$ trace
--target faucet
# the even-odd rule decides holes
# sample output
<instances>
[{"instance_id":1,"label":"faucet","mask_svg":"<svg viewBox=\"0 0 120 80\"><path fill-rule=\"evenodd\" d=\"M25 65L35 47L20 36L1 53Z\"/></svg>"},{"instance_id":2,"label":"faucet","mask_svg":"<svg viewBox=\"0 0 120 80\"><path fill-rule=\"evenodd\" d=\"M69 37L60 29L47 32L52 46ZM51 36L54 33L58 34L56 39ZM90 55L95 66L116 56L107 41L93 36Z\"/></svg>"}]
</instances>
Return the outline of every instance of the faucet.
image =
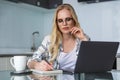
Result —
<instances>
[{"instance_id":1,"label":"faucet","mask_svg":"<svg viewBox=\"0 0 120 80\"><path fill-rule=\"evenodd\" d=\"M35 39L35 34L40 34L38 33L40 32L36 31L32 33L32 42L31 51L35 52L34 51L36 50Z\"/></svg>"}]
</instances>

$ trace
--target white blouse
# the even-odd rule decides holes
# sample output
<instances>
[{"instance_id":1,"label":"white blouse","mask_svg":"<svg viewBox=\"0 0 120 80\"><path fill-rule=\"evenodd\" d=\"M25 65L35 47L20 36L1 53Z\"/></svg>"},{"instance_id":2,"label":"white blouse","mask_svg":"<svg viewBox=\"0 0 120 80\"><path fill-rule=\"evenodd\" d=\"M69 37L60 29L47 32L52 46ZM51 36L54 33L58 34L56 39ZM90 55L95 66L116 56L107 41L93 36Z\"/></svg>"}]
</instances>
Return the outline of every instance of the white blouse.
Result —
<instances>
[{"instance_id":1,"label":"white blouse","mask_svg":"<svg viewBox=\"0 0 120 80\"><path fill-rule=\"evenodd\" d=\"M75 65L77 58L77 56L78 52L76 52L77 46L75 46L73 50L71 52L67 53L66 53L62 51L59 52L59 55L57 59L58 60L59 68L60 69L65 70L63 71L67 71L74 72Z\"/></svg>"}]
</instances>

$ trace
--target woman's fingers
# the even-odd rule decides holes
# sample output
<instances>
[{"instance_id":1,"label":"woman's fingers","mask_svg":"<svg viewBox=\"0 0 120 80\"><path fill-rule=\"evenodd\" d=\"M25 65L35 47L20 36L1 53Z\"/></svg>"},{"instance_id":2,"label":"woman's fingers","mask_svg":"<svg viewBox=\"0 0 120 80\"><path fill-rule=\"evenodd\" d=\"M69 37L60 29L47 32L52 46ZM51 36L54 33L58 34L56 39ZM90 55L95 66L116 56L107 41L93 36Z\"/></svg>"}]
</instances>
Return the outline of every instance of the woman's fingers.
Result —
<instances>
[{"instance_id":1,"label":"woman's fingers","mask_svg":"<svg viewBox=\"0 0 120 80\"><path fill-rule=\"evenodd\" d=\"M80 35L81 31L80 28L74 27L71 29L71 34L75 35L77 33L78 34L79 33Z\"/></svg>"},{"instance_id":2,"label":"woman's fingers","mask_svg":"<svg viewBox=\"0 0 120 80\"><path fill-rule=\"evenodd\" d=\"M47 61L42 60L42 61L37 63L35 67L35 69L44 71L53 70L52 63L51 65L46 62Z\"/></svg>"},{"instance_id":3,"label":"woman's fingers","mask_svg":"<svg viewBox=\"0 0 120 80\"><path fill-rule=\"evenodd\" d=\"M71 27L71 31L70 29L71 34L78 38L82 40L87 38L86 37L84 34L83 30L82 29L77 27L73 27L72 29Z\"/></svg>"},{"instance_id":4,"label":"woman's fingers","mask_svg":"<svg viewBox=\"0 0 120 80\"><path fill-rule=\"evenodd\" d=\"M53 68L52 64L49 63L43 60L43 63L46 68L46 69L51 70L53 70Z\"/></svg>"}]
</instances>

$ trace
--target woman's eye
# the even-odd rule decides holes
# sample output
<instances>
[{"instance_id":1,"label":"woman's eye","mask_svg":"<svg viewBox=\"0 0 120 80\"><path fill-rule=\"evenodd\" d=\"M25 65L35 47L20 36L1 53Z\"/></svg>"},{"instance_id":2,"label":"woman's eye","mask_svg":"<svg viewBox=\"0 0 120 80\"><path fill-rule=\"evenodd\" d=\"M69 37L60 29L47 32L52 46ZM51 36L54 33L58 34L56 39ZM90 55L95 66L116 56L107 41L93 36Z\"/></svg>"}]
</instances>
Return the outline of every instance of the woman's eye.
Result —
<instances>
[{"instance_id":1,"label":"woman's eye","mask_svg":"<svg viewBox=\"0 0 120 80\"><path fill-rule=\"evenodd\" d=\"M71 18L66 18L66 21L71 21L73 19Z\"/></svg>"},{"instance_id":2,"label":"woman's eye","mask_svg":"<svg viewBox=\"0 0 120 80\"><path fill-rule=\"evenodd\" d=\"M70 17L68 17L63 20L64 19L58 19L57 22L60 23L64 22L68 22L74 19Z\"/></svg>"},{"instance_id":3,"label":"woman's eye","mask_svg":"<svg viewBox=\"0 0 120 80\"><path fill-rule=\"evenodd\" d=\"M56 20L60 23L64 21L61 19Z\"/></svg>"}]
</instances>

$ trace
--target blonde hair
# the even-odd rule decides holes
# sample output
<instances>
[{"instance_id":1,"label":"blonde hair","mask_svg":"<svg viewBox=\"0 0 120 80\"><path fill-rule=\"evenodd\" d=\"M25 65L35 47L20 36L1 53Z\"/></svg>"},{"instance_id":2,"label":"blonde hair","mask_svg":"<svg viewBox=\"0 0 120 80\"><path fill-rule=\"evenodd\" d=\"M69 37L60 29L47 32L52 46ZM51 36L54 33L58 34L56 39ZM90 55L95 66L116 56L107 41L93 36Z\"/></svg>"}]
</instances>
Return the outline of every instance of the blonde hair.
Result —
<instances>
[{"instance_id":1,"label":"blonde hair","mask_svg":"<svg viewBox=\"0 0 120 80\"><path fill-rule=\"evenodd\" d=\"M71 14L74 21L76 27L80 27L77 16L73 7L69 4L61 4L63 5L59 5L56 10L55 13L53 21L53 26L50 40L51 42L49 49L51 54L52 54L51 62L52 61L54 61L55 60L57 56L59 51L59 47L62 39L62 34L59 29L58 27L57 20L57 15L60 10L65 9L69 10Z\"/></svg>"}]
</instances>

